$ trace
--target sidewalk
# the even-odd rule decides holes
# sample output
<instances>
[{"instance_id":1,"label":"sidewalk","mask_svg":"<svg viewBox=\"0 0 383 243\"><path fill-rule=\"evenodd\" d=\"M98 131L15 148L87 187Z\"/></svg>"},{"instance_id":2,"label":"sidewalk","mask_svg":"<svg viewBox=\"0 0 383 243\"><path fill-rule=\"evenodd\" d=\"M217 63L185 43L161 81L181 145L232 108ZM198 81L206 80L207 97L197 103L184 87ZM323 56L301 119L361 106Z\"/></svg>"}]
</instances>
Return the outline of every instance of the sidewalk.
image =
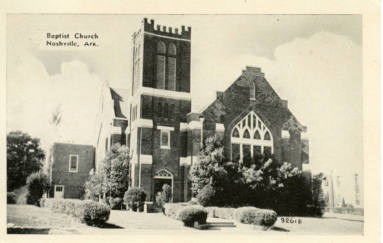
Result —
<instances>
[{"instance_id":1,"label":"sidewalk","mask_svg":"<svg viewBox=\"0 0 383 243\"><path fill-rule=\"evenodd\" d=\"M335 218L354 221L359 221L364 222L364 216L358 215L346 214L342 214L329 212L325 212L323 216L323 218Z\"/></svg>"}]
</instances>

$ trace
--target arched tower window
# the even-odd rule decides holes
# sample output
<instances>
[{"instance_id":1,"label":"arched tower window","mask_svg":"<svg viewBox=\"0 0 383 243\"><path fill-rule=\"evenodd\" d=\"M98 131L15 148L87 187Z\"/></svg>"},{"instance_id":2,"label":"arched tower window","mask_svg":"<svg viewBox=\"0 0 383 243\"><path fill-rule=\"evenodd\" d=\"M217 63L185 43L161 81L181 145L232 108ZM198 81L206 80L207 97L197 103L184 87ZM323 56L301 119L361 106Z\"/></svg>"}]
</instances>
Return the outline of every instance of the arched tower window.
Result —
<instances>
[{"instance_id":1,"label":"arched tower window","mask_svg":"<svg viewBox=\"0 0 383 243\"><path fill-rule=\"evenodd\" d=\"M273 139L272 134L268 128L255 112L252 111L248 114L233 127L231 138L231 148L232 146L231 156L233 161L238 161L242 162L245 156L249 156L253 157L257 154L262 153L270 154L273 153Z\"/></svg>"},{"instance_id":2,"label":"arched tower window","mask_svg":"<svg viewBox=\"0 0 383 243\"><path fill-rule=\"evenodd\" d=\"M175 91L176 89L176 47L174 43L170 43L168 48L167 59L168 76L167 89Z\"/></svg>"},{"instance_id":3,"label":"arched tower window","mask_svg":"<svg viewBox=\"0 0 383 243\"><path fill-rule=\"evenodd\" d=\"M166 50L166 46L164 42L160 41L157 44L157 79L156 88L163 89L165 88L165 76Z\"/></svg>"}]
</instances>

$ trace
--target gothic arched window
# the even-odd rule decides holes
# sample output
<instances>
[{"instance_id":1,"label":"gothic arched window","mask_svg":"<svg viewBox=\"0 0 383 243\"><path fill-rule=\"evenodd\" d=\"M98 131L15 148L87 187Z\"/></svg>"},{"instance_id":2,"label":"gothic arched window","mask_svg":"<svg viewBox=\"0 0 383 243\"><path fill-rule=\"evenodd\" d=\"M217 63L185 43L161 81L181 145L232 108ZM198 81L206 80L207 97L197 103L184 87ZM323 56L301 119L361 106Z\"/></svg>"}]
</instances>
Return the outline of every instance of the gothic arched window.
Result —
<instances>
[{"instance_id":1,"label":"gothic arched window","mask_svg":"<svg viewBox=\"0 0 383 243\"><path fill-rule=\"evenodd\" d=\"M264 139L267 140L271 140L269 132L267 131L265 134Z\"/></svg>"},{"instance_id":2,"label":"gothic arched window","mask_svg":"<svg viewBox=\"0 0 383 243\"><path fill-rule=\"evenodd\" d=\"M176 48L175 44L171 43L170 43L168 48L167 59L168 78L167 83L167 89L175 91L176 89Z\"/></svg>"},{"instance_id":3,"label":"gothic arched window","mask_svg":"<svg viewBox=\"0 0 383 243\"><path fill-rule=\"evenodd\" d=\"M248 114L233 127L231 138L231 143L232 151L231 155L233 162L235 158L239 158L239 162L243 162L245 157L249 157L249 152L251 157L253 157L260 153L264 153L271 154L273 151L273 140L272 135L270 131L265 124L259 117L256 113L252 111Z\"/></svg>"},{"instance_id":4,"label":"gothic arched window","mask_svg":"<svg viewBox=\"0 0 383 243\"><path fill-rule=\"evenodd\" d=\"M166 50L166 46L163 41L159 41L157 44L157 79L156 88L163 89L165 88L165 70Z\"/></svg>"},{"instance_id":5,"label":"gothic arched window","mask_svg":"<svg viewBox=\"0 0 383 243\"><path fill-rule=\"evenodd\" d=\"M243 135L243 138L248 138L249 139L250 138L250 134L248 130L246 129Z\"/></svg>"},{"instance_id":6,"label":"gothic arched window","mask_svg":"<svg viewBox=\"0 0 383 243\"><path fill-rule=\"evenodd\" d=\"M232 135L232 137L236 137L239 138L239 136L240 138L239 133L237 129L234 129Z\"/></svg>"}]
</instances>

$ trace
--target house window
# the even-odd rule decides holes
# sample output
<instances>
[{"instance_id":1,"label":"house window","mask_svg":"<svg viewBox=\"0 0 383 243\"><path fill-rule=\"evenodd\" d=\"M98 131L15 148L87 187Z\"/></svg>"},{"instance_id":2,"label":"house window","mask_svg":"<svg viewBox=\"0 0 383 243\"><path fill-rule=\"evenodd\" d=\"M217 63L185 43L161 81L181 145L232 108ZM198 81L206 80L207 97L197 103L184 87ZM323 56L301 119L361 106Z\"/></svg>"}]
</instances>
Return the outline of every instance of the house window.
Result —
<instances>
[{"instance_id":1,"label":"house window","mask_svg":"<svg viewBox=\"0 0 383 243\"><path fill-rule=\"evenodd\" d=\"M170 130L161 130L160 142L161 144L161 149L170 149Z\"/></svg>"},{"instance_id":2,"label":"house window","mask_svg":"<svg viewBox=\"0 0 383 243\"><path fill-rule=\"evenodd\" d=\"M70 155L69 158L69 172L76 173L78 172L78 162L79 156L77 155Z\"/></svg>"}]
</instances>

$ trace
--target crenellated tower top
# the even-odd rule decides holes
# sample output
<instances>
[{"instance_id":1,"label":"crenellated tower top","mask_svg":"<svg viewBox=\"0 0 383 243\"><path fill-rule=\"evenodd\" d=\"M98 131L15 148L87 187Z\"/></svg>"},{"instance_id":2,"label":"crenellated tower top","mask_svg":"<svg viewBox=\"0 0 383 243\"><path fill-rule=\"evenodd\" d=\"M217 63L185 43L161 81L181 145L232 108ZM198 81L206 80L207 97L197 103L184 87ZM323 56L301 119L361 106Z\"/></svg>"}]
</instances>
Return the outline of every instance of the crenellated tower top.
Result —
<instances>
[{"instance_id":1,"label":"crenellated tower top","mask_svg":"<svg viewBox=\"0 0 383 243\"><path fill-rule=\"evenodd\" d=\"M181 26L181 30L180 32L178 28L166 27L168 26L155 25L155 21L151 18L150 21L146 18L145 17L142 21L145 33L146 32L166 36L178 38L190 40L191 38L191 28L190 26L186 27L183 25Z\"/></svg>"}]
</instances>

